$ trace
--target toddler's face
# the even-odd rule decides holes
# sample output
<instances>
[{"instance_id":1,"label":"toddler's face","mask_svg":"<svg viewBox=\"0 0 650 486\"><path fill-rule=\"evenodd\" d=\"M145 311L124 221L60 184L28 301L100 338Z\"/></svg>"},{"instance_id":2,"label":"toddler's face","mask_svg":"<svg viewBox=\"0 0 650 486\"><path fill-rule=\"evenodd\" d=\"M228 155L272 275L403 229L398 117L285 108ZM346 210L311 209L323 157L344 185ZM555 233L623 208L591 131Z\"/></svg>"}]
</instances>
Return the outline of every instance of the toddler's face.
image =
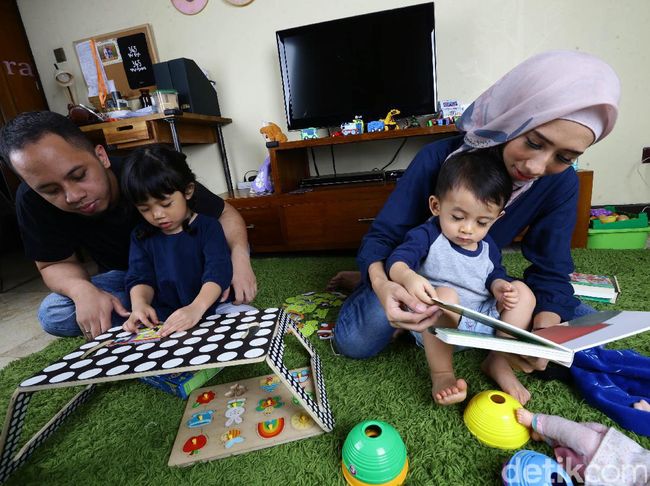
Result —
<instances>
[{"instance_id":1,"label":"toddler's face","mask_svg":"<svg viewBox=\"0 0 650 486\"><path fill-rule=\"evenodd\" d=\"M434 216L438 216L442 232L446 238L455 244L467 250L475 250L478 244L486 235L490 228L499 217L503 214L501 206L491 203L487 204L477 199L468 189L462 187L449 191L441 200L434 196L430 196L430 208Z\"/></svg>"},{"instance_id":2,"label":"toddler's face","mask_svg":"<svg viewBox=\"0 0 650 486\"><path fill-rule=\"evenodd\" d=\"M192 191L184 193L176 191L162 199L150 197L146 201L136 205L138 210L149 224L159 228L167 235L179 233L182 229L182 224L184 220L190 217L191 213L187 202L191 197Z\"/></svg>"}]
</instances>

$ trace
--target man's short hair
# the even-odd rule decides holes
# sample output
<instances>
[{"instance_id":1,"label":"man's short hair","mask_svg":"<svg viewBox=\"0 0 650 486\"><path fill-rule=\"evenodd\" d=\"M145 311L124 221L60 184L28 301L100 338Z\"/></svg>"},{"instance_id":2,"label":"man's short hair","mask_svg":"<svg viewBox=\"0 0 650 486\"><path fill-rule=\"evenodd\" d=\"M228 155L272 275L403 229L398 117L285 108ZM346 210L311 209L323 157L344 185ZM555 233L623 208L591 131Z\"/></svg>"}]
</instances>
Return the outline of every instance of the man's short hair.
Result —
<instances>
[{"instance_id":1,"label":"man's short hair","mask_svg":"<svg viewBox=\"0 0 650 486\"><path fill-rule=\"evenodd\" d=\"M36 142L46 135L51 134L57 135L78 148L94 152L94 145L70 119L58 113L47 111L22 112L0 129L0 158L7 168L14 170L9 158L11 152L23 149L26 145Z\"/></svg>"},{"instance_id":2,"label":"man's short hair","mask_svg":"<svg viewBox=\"0 0 650 486\"><path fill-rule=\"evenodd\" d=\"M493 203L503 208L511 196L512 192L512 180L502 159L491 150L481 150L474 152L464 152L454 156L444 162L438 175L435 194L440 200L450 191L460 188L464 188L471 192L475 198L484 203Z\"/></svg>"}]
</instances>

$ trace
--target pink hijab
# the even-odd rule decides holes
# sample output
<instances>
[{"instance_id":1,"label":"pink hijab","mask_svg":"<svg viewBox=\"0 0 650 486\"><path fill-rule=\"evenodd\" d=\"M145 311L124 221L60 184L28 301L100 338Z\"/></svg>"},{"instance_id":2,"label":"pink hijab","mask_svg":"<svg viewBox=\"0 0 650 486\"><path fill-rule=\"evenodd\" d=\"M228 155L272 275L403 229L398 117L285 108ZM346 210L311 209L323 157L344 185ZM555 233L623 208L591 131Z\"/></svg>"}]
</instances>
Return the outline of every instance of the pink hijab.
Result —
<instances>
[{"instance_id":1,"label":"pink hijab","mask_svg":"<svg viewBox=\"0 0 650 486\"><path fill-rule=\"evenodd\" d=\"M464 143L456 153L503 144L536 127L556 119L564 119L577 122L591 129L595 136L595 143L607 136L613 128L617 118L620 93L620 82L614 70L600 58L582 52L557 50L542 53L527 59L506 74L476 99L467 109L457 124L459 130L465 132Z\"/></svg>"}]
</instances>

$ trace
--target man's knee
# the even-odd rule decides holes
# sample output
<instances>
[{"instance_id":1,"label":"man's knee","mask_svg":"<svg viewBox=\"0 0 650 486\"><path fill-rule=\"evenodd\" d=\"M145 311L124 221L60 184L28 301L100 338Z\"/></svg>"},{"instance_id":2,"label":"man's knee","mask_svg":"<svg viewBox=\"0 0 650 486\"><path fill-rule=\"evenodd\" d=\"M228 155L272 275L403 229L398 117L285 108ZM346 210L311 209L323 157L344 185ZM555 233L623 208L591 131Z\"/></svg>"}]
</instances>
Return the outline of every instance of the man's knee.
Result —
<instances>
[{"instance_id":1,"label":"man's knee","mask_svg":"<svg viewBox=\"0 0 650 486\"><path fill-rule=\"evenodd\" d=\"M69 298L53 293L45 297L39 308L38 317L40 323L45 332L49 334L62 337L79 336L81 332L77 323L74 303Z\"/></svg>"}]
</instances>

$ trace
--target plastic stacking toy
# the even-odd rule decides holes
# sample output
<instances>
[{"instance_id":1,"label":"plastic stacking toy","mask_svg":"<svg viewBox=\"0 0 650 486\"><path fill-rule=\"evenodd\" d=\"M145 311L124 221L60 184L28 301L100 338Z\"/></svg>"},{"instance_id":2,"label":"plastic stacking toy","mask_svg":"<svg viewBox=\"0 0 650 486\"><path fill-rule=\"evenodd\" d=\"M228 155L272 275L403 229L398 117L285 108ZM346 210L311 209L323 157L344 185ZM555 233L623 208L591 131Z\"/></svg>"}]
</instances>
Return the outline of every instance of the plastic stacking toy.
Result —
<instances>
[{"instance_id":1,"label":"plastic stacking toy","mask_svg":"<svg viewBox=\"0 0 650 486\"><path fill-rule=\"evenodd\" d=\"M408 459L405 445L396 429L387 423L380 421L365 421L356 425L349 433L344 443L342 453L342 470L347 483L353 486L369 485L386 486L395 486L403 484L408 471Z\"/></svg>"},{"instance_id":2,"label":"plastic stacking toy","mask_svg":"<svg viewBox=\"0 0 650 486\"><path fill-rule=\"evenodd\" d=\"M472 398L468 404L464 413L464 422L472 434L477 437L479 441L491 447L507 450L517 449L527 442L530 437L528 429L516 421L515 410L523 406L515 398L503 392L491 390L482 392Z\"/></svg>"},{"instance_id":3,"label":"plastic stacking toy","mask_svg":"<svg viewBox=\"0 0 650 486\"><path fill-rule=\"evenodd\" d=\"M558 486L563 485L574 486L567 472L553 459L547 456L537 452L529 450L520 450L513 455L505 464L502 471L502 477L504 486Z\"/></svg>"}]
</instances>

